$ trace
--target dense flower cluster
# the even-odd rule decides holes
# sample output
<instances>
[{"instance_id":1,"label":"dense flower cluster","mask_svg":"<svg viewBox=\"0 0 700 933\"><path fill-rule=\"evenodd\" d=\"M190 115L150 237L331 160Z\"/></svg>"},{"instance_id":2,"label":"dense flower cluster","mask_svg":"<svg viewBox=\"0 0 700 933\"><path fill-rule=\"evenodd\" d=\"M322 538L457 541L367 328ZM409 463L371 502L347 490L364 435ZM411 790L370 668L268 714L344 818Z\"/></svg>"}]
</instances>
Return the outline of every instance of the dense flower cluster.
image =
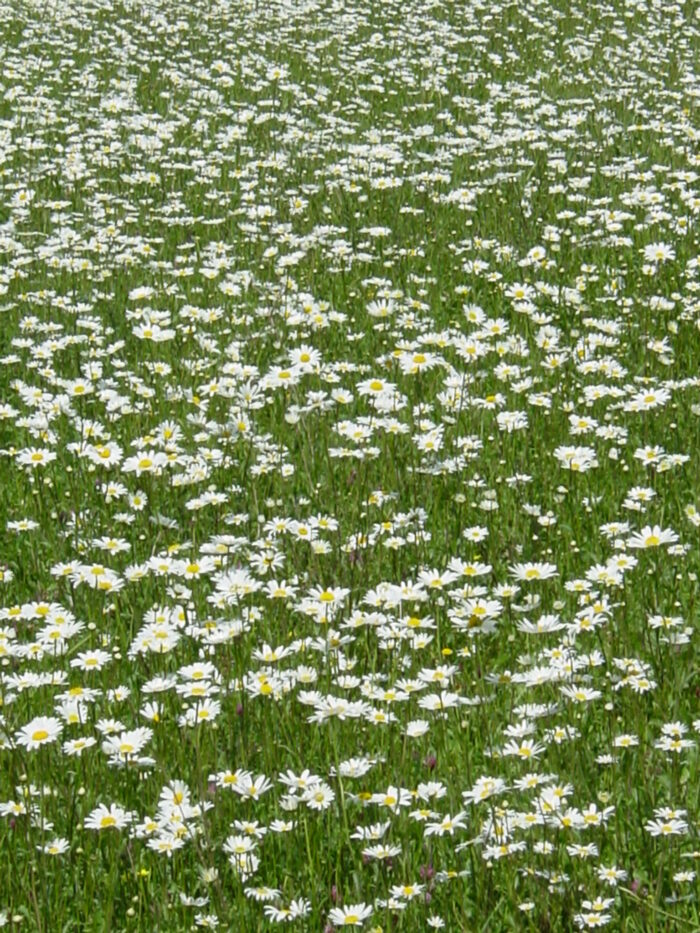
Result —
<instances>
[{"instance_id":1,"label":"dense flower cluster","mask_svg":"<svg viewBox=\"0 0 700 933\"><path fill-rule=\"evenodd\" d=\"M91 916L97 899L121 927L257 929L260 923L376 929L481 928L492 910L509 914L508 928L566 930L623 925L647 895L666 923L696 921L698 703L691 680L697 632L700 309L697 24L684 4L372 2L62 1L46 7L0 3L0 254L0 528L0 841L14 879L0 886L0 924L26 916Z\"/></svg>"}]
</instances>

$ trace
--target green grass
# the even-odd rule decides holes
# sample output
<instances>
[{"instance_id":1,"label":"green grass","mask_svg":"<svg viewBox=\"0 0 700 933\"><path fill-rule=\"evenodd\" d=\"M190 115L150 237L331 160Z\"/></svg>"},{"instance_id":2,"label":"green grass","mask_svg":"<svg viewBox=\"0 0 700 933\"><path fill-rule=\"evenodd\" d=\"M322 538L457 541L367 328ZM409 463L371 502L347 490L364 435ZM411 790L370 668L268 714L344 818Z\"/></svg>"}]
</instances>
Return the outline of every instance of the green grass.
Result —
<instances>
[{"instance_id":1,"label":"green grass","mask_svg":"<svg viewBox=\"0 0 700 933\"><path fill-rule=\"evenodd\" d=\"M698 930L698 612L700 281L698 275L697 4L306 3L91 3L0 4L0 529L0 926L36 931L262 930L283 922L302 930L567 931L601 926L638 933Z\"/></svg>"}]
</instances>

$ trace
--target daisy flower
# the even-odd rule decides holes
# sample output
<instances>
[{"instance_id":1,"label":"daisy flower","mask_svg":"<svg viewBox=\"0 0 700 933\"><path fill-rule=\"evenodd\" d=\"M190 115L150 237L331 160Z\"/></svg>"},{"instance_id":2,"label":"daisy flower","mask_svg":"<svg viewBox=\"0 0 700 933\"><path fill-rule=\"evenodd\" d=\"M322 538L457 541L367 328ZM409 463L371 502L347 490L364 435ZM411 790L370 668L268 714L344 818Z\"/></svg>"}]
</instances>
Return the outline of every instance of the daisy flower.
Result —
<instances>
[{"instance_id":1,"label":"daisy flower","mask_svg":"<svg viewBox=\"0 0 700 933\"><path fill-rule=\"evenodd\" d=\"M36 846L37 850L49 855L55 856L63 854L69 850L69 843L65 838L57 837L42 846Z\"/></svg>"},{"instance_id":2,"label":"daisy flower","mask_svg":"<svg viewBox=\"0 0 700 933\"><path fill-rule=\"evenodd\" d=\"M665 544L672 544L678 541L678 535L671 529L663 529L658 525L651 526L647 525L641 529L641 531L630 536L627 542L627 546L634 549L644 549L655 548Z\"/></svg>"},{"instance_id":3,"label":"daisy flower","mask_svg":"<svg viewBox=\"0 0 700 933\"><path fill-rule=\"evenodd\" d=\"M365 920L369 918L373 911L372 907L363 903L351 904L344 907L334 908L329 912L328 919L329 923L335 926L362 926Z\"/></svg>"},{"instance_id":4,"label":"daisy flower","mask_svg":"<svg viewBox=\"0 0 700 933\"><path fill-rule=\"evenodd\" d=\"M15 740L17 744L25 747L28 751L36 749L43 745L52 743L58 738L62 731L64 725L55 717L40 716L33 719L15 733Z\"/></svg>"},{"instance_id":5,"label":"daisy flower","mask_svg":"<svg viewBox=\"0 0 700 933\"><path fill-rule=\"evenodd\" d=\"M36 448L30 447L22 450L16 455L16 459L19 464L23 466L27 466L33 469L37 467L46 465L56 459L56 453L50 450L43 448Z\"/></svg>"},{"instance_id":6,"label":"daisy flower","mask_svg":"<svg viewBox=\"0 0 700 933\"><path fill-rule=\"evenodd\" d=\"M545 580L554 577L558 575L557 567L553 564L545 562L532 562L528 563L516 564L510 567L510 573L516 580L525 581Z\"/></svg>"},{"instance_id":7,"label":"daisy flower","mask_svg":"<svg viewBox=\"0 0 700 933\"><path fill-rule=\"evenodd\" d=\"M112 828L119 830L125 828L129 823L133 821L133 814L114 803L108 807L102 804L91 811L84 821L84 828L89 829L94 829L99 831Z\"/></svg>"}]
</instances>

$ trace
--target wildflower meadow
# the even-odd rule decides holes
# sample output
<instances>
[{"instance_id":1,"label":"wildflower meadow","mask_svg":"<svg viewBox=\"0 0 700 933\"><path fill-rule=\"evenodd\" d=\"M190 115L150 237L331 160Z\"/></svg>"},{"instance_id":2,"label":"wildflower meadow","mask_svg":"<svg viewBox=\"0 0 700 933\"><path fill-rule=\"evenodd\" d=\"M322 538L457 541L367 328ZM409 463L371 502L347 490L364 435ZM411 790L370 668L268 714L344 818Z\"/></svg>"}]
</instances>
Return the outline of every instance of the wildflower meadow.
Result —
<instances>
[{"instance_id":1,"label":"wildflower meadow","mask_svg":"<svg viewBox=\"0 0 700 933\"><path fill-rule=\"evenodd\" d=\"M700 552L700 13L693 0L0 0L0 928L43 933L270 929L559 933L597 928L642 933L700 931L700 675L698 661Z\"/></svg>"}]
</instances>

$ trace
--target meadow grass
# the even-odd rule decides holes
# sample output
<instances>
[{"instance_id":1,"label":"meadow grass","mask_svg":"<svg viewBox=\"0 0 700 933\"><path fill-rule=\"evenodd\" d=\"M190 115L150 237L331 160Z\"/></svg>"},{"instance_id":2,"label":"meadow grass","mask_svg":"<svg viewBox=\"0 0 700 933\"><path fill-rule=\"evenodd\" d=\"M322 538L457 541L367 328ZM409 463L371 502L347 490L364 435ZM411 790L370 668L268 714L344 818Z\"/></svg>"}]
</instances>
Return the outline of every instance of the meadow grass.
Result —
<instances>
[{"instance_id":1,"label":"meadow grass","mask_svg":"<svg viewBox=\"0 0 700 933\"><path fill-rule=\"evenodd\" d=\"M697 2L553 2L128 0L1 1L0 6L0 868L0 927L36 931L263 930L282 923L301 930L451 931L698 930L698 590L700 507L699 30Z\"/></svg>"}]
</instances>

